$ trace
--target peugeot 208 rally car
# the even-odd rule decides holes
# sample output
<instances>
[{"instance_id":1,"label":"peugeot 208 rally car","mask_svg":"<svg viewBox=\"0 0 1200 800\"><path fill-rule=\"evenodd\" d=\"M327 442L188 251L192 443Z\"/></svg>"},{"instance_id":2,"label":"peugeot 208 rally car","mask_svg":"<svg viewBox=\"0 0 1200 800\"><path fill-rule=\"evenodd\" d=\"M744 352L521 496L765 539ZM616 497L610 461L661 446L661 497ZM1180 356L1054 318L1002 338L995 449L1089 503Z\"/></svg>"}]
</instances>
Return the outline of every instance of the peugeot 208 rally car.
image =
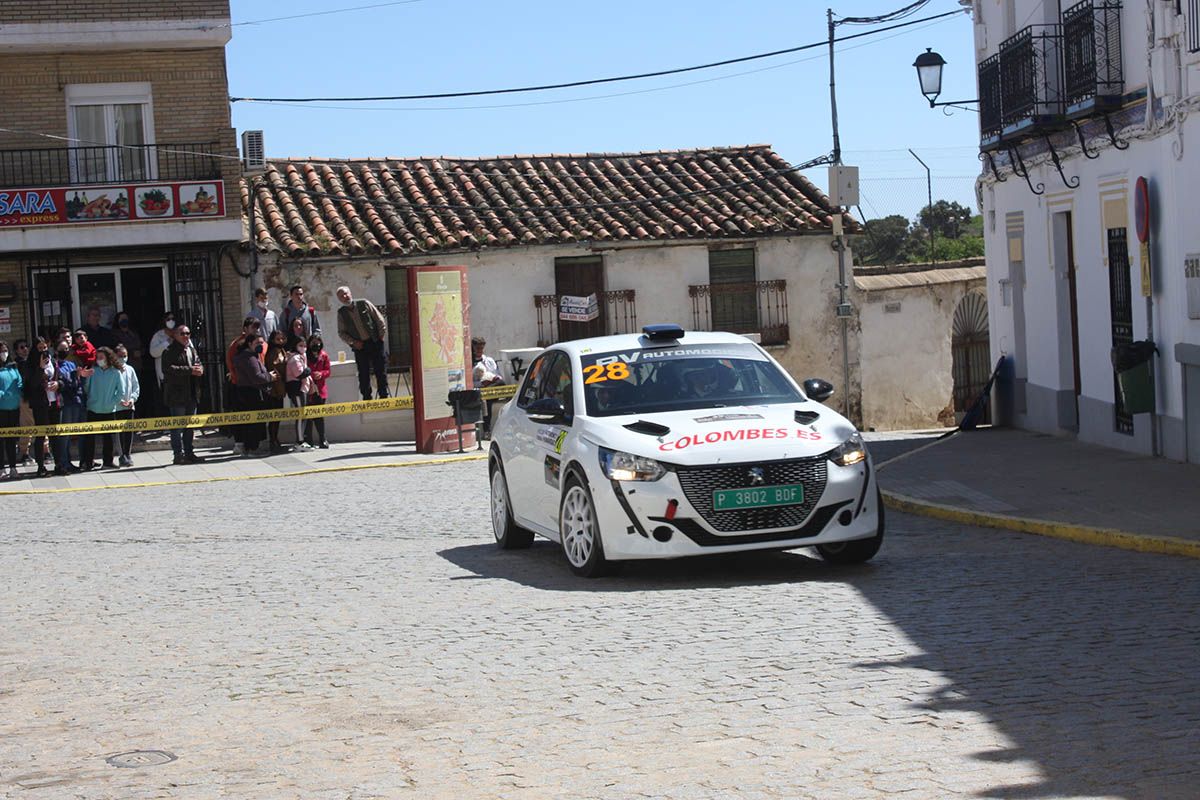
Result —
<instances>
[{"instance_id":1,"label":"peugeot 208 rally car","mask_svg":"<svg viewBox=\"0 0 1200 800\"><path fill-rule=\"evenodd\" d=\"M686 332L673 324L644 327L642 335L616 335L562 343L544 350L528 367L513 398L496 414L490 456L491 513L495 539L502 549L529 547L535 534L560 542L572 571L585 577L603 574L612 561L814 546L826 560L841 563L863 562L878 552L884 532L883 511L869 454L853 424L820 403L834 390L825 381L809 380L801 389L761 346L732 333Z\"/></svg>"}]
</instances>

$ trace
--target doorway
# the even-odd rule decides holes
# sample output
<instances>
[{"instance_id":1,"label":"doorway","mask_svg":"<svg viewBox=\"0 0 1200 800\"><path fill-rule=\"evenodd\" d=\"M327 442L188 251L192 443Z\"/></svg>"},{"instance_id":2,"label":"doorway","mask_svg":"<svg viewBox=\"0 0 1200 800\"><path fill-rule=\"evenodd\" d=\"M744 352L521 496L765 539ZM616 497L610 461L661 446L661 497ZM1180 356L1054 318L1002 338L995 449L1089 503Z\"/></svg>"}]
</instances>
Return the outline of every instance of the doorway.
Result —
<instances>
[{"instance_id":1,"label":"doorway","mask_svg":"<svg viewBox=\"0 0 1200 800\"><path fill-rule=\"evenodd\" d=\"M603 260L601 256L555 258L555 292L560 303L562 295L585 297L595 294L598 302L598 317L585 322L558 320L558 342L607 335L607 312L604 294L604 279Z\"/></svg>"},{"instance_id":2,"label":"doorway","mask_svg":"<svg viewBox=\"0 0 1200 800\"><path fill-rule=\"evenodd\" d=\"M952 354L953 406L956 422L960 422L983 392L988 383L991 373L987 299L982 293L973 291L967 293L958 304L954 314L952 328ZM989 403L984 406L980 424L991 424L991 410Z\"/></svg>"},{"instance_id":3,"label":"doorway","mask_svg":"<svg viewBox=\"0 0 1200 800\"><path fill-rule=\"evenodd\" d=\"M1060 396L1058 428L1077 431L1078 427L1081 380L1077 288L1077 272L1073 242L1072 211L1065 211L1052 214L1052 231L1056 277L1057 333L1059 349L1059 384L1063 390Z\"/></svg>"},{"instance_id":4,"label":"doorway","mask_svg":"<svg viewBox=\"0 0 1200 800\"><path fill-rule=\"evenodd\" d=\"M74 316L73 324L77 327L83 324L90 309L95 306L100 312L102 326L112 328L118 311L129 313L134 329L143 336L147 345L166 309L167 290L165 268L160 265L149 266L111 266L78 268L71 271Z\"/></svg>"}]
</instances>

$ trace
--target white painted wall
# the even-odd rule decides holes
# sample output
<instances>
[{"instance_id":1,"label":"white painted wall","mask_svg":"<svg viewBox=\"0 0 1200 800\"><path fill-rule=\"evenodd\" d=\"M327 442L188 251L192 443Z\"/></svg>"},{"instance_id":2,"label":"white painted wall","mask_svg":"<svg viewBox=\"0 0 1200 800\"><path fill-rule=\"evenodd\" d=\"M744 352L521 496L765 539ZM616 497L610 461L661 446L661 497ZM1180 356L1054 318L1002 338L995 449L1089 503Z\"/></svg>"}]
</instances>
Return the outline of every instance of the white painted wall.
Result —
<instances>
[{"instance_id":1,"label":"white painted wall","mask_svg":"<svg viewBox=\"0 0 1200 800\"><path fill-rule=\"evenodd\" d=\"M1153 338L1159 345L1157 384L1161 453L1183 459L1184 404L1181 366L1173 357L1175 343L1200 344L1200 321L1187 318L1184 255L1200 252L1200 227L1194 223L1194 210L1200 206L1200 120L1183 112L1200 106L1200 54L1188 54L1181 44L1184 17L1175 15L1171 3L1152 3L1157 13L1148 15L1146 3L1126 3L1121 14L1126 94L1148 87L1157 114L1120 132L1131 144L1125 152L1110 147L1104 138L1088 144L1101 152L1097 160L1084 159L1076 146L1062 155L1065 175L1079 178L1079 188L1068 189L1045 156L1030 159L1031 180L1047 187L1045 196L1034 196L1021 178L1010 175L1003 184L986 175L983 186L993 356L1015 353L1017 337L1014 303L1003 304L1001 281L1012 277L1004 219L1010 212L1022 212L1024 224L1025 285L1012 285L1012 293L1024 292L1027 355L1016 371L1028 379L1027 405L1016 421L1024 427L1055 433L1066 433L1046 404L1047 394L1071 389L1070 354L1062 344L1063 311L1056 298L1066 289L1061 250L1056 254L1052 236L1053 213L1071 210L1078 281L1078 317L1082 389L1079 438L1137 452L1152 452L1149 415L1136 416L1134 437L1114 433L1109 407L1113 402L1110 295L1106 241L1105 202L1128 230L1133 294L1134 339ZM1155 219L1152 254L1154 266L1153 319L1140 292L1140 254L1135 232L1134 182L1140 175L1150 180ZM1003 2L981 0L978 6L984 28L998 31L1003 25ZM1157 24L1154 53L1148 49L1147 19ZM1001 37L988 34L985 55L995 51ZM1018 12L1038 4L1018 1Z\"/></svg>"}]
</instances>

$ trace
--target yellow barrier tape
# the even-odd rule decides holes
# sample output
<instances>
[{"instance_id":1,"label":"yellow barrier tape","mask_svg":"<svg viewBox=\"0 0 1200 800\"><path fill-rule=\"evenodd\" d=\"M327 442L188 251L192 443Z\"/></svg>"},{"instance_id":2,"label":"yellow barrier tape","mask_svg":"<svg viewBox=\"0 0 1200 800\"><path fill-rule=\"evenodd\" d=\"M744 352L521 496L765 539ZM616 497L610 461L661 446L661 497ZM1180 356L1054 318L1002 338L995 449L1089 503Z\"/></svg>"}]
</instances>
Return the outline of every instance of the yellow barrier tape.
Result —
<instances>
[{"instance_id":1,"label":"yellow barrier tape","mask_svg":"<svg viewBox=\"0 0 1200 800\"><path fill-rule=\"evenodd\" d=\"M71 436L85 434L104 434L131 431L151 431L193 428L209 428L263 422L279 422L347 415L413 409L414 403L411 395L381 399L263 410L121 420L7 428L0 428L0 437ZM515 394L515 386L494 386L481 390L485 399L505 399Z\"/></svg>"}]
</instances>

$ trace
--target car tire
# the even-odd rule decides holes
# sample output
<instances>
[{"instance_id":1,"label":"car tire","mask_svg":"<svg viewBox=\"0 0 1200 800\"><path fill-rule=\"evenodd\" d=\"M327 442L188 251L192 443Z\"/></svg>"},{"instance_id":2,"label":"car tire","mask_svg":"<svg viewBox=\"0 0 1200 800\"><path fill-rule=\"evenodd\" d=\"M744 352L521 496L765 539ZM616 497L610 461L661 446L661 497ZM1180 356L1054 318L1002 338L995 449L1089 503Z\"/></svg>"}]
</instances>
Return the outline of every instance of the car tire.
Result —
<instances>
[{"instance_id":1,"label":"car tire","mask_svg":"<svg viewBox=\"0 0 1200 800\"><path fill-rule=\"evenodd\" d=\"M506 550L528 548L533 544L534 533L516 525L512 512L511 502L504 471L498 459L491 459L490 480L491 490L490 505L493 531L498 548Z\"/></svg>"},{"instance_id":2,"label":"car tire","mask_svg":"<svg viewBox=\"0 0 1200 800\"><path fill-rule=\"evenodd\" d=\"M885 531L885 512L881 494L877 487L878 527L876 535L870 538L821 545L817 545L816 549L825 561L836 564L857 564L865 562L874 557L881 547Z\"/></svg>"},{"instance_id":3,"label":"car tire","mask_svg":"<svg viewBox=\"0 0 1200 800\"><path fill-rule=\"evenodd\" d=\"M560 503L559 522L560 541L564 554L573 573L582 577L594 578L609 574L613 566L605 557L593 499L587 483L576 475L572 475L567 479Z\"/></svg>"}]
</instances>

